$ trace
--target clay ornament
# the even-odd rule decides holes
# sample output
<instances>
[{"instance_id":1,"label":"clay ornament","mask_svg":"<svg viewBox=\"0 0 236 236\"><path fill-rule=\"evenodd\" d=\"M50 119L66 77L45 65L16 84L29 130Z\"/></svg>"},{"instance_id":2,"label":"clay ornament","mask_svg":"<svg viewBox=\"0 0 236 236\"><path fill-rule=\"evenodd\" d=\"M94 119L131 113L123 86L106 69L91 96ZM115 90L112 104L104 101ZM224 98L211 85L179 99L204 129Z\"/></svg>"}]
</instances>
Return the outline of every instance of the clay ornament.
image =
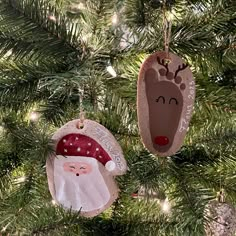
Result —
<instances>
[{"instance_id":1,"label":"clay ornament","mask_svg":"<svg viewBox=\"0 0 236 236\"><path fill-rule=\"evenodd\" d=\"M49 189L53 199L65 209L71 209L75 211L80 211L80 214L87 217L92 217L98 215L110 206L118 196L118 189L113 176L117 175L121 175L125 173L127 168L126 162L123 156L122 150L112 134L106 128L94 121L86 119L83 122L83 128L78 128L79 120L73 120L69 122L62 127L53 135L52 139L55 143L55 153L48 157L46 165Z\"/></svg>"},{"instance_id":2,"label":"clay ornament","mask_svg":"<svg viewBox=\"0 0 236 236\"><path fill-rule=\"evenodd\" d=\"M165 52L156 52L147 58L142 65L140 70L137 88L137 107L139 128L143 143L149 151L160 156L167 156L175 154L180 148L184 140L189 124L194 106L195 92L195 84L192 73L188 65L184 63L182 59L172 53L169 53L169 57L166 61L167 56Z\"/></svg>"}]
</instances>

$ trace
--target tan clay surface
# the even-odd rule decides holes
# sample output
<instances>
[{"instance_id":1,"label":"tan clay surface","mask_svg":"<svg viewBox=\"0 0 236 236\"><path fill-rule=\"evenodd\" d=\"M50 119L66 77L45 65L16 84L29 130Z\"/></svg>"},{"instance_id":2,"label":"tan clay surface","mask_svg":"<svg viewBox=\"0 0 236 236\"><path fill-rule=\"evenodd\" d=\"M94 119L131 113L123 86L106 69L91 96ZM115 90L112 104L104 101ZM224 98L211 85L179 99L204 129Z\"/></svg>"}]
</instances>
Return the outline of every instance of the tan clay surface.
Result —
<instances>
[{"instance_id":1,"label":"tan clay surface","mask_svg":"<svg viewBox=\"0 0 236 236\"><path fill-rule=\"evenodd\" d=\"M57 145L57 144L61 138L68 134L73 133L83 134L92 138L95 140L104 148L116 165L115 171L109 171L98 161L98 166L100 174L101 174L106 185L105 187L109 190L110 199L108 200L106 204L98 209L91 211L83 211L83 207L81 210L81 215L88 217L92 217L98 215L110 206L115 200L118 196L119 189L116 184L113 175L120 175L125 173L127 168L126 162L123 155L122 150L118 143L110 132L104 127L96 122L89 120L84 120L84 129L78 129L77 126L79 120L74 120L69 122L62 127L54 134L52 138L55 142L55 150ZM54 164L55 158L57 158L56 154L52 154L47 160L46 166L48 181L49 189L52 196L55 201L60 204L56 198L56 193L54 175ZM102 188L101 184L97 183L97 188ZM96 177L95 179L92 181L96 181ZM89 181L88 184L89 187Z\"/></svg>"},{"instance_id":2,"label":"tan clay surface","mask_svg":"<svg viewBox=\"0 0 236 236\"><path fill-rule=\"evenodd\" d=\"M138 122L141 136L144 144L149 151L160 156L167 156L175 154L180 148L184 140L188 127L193 109L195 94L195 84L192 73L188 65L184 63L182 59L174 54L170 53L170 63L166 63L165 59L167 58L165 52L158 52L149 56L142 65L139 75L137 96L138 116Z\"/></svg>"}]
</instances>

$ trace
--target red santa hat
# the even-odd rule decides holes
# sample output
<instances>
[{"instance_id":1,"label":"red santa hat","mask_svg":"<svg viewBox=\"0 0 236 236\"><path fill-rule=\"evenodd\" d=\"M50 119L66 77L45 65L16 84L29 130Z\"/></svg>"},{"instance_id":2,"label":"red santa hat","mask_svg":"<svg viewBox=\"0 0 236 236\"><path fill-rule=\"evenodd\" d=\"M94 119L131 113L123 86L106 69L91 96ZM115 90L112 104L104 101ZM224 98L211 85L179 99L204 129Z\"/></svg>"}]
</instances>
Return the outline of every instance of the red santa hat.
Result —
<instances>
[{"instance_id":1,"label":"red santa hat","mask_svg":"<svg viewBox=\"0 0 236 236\"><path fill-rule=\"evenodd\" d=\"M85 135L77 133L73 133L65 135L61 138L57 144L56 150L56 154L58 155L69 156L81 156L90 158L94 158L98 161L102 163L108 171L112 171L116 169L116 165L115 163L104 149L98 142L91 138Z\"/></svg>"}]
</instances>

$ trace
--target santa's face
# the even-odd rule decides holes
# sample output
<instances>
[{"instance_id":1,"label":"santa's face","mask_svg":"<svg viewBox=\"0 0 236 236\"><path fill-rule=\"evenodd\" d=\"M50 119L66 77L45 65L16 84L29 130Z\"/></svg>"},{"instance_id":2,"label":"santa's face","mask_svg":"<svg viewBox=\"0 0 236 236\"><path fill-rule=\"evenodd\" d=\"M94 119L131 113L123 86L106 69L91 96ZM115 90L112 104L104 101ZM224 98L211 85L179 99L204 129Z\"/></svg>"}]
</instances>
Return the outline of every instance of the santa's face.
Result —
<instances>
[{"instance_id":1,"label":"santa's face","mask_svg":"<svg viewBox=\"0 0 236 236\"><path fill-rule=\"evenodd\" d=\"M55 185L56 199L63 207L67 208L71 208L74 210L81 210L81 212L85 211L87 212L97 210L107 204L111 196L105 181L99 169L99 165L98 161L94 158L89 157L71 156L64 157L58 154L54 161L54 181Z\"/></svg>"},{"instance_id":2,"label":"santa's face","mask_svg":"<svg viewBox=\"0 0 236 236\"><path fill-rule=\"evenodd\" d=\"M77 177L78 176L88 174L92 171L92 165L84 162L65 162L63 165L64 171L69 172L75 173Z\"/></svg>"}]
</instances>

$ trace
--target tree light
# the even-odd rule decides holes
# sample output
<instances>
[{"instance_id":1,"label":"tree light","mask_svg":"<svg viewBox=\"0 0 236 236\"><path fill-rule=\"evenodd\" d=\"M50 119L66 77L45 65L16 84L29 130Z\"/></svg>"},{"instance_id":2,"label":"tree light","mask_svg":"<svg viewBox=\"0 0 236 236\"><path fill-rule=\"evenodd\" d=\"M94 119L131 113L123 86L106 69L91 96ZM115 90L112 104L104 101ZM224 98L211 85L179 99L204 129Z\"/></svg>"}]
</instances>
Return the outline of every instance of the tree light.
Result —
<instances>
[{"instance_id":1,"label":"tree light","mask_svg":"<svg viewBox=\"0 0 236 236\"><path fill-rule=\"evenodd\" d=\"M170 204L167 198L164 200L165 201L161 203L161 207L163 212L165 213L169 213L170 212L170 208L171 208Z\"/></svg>"},{"instance_id":2,"label":"tree light","mask_svg":"<svg viewBox=\"0 0 236 236\"><path fill-rule=\"evenodd\" d=\"M91 34L89 33L87 34L83 34L82 37L81 37L83 42L87 42L88 40L91 36Z\"/></svg>"},{"instance_id":3,"label":"tree light","mask_svg":"<svg viewBox=\"0 0 236 236\"><path fill-rule=\"evenodd\" d=\"M48 19L54 22L56 22L56 17L54 15L50 15L49 14Z\"/></svg>"},{"instance_id":4,"label":"tree light","mask_svg":"<svg viewBox=\"0 0 236 236\"><path fill-rule=\"evenodd\" d=\"M83 3L79 3L77 7L77 8L81 10L85 9L85 7Z\"/></svg>"},{"instance_id":5,"label":"tree light","mask_svg":"<svg viewBox=\"0 0 236 236\"><path fill-rule=\"evenodd\" d=\"M116 12L115 12L112 17L112 24L115 25L118 23L118 16Z\"/></svg>"},{"instance_id":6,"label":"tree light","mask_svg":"<svg viewBox=\"0 0 236 236\"><path fill-rule=\"evenodd\" d=\"M54 200L53 200L50 202L54 205L56 205L56 201Z\"/></svg>"},{"instance_id":7,"label":"tree light","mask_svg":"<svg viewBox=\"0 0 236 236\"><path fill-rule=\"evenodd\" d=\"M117 75L116 71L114 70L112 66L107 66L107 68L106 68L109 73L114 77L118 76Z\"/></svg>"},{"instance_id":8,"label":"tree light","mask_svg":"<svg viewBox=\"0 0 236 236\"><path fill-rule=\"evenodd\" d=\"M1 230L1 232L4 232L2 233L6 232L6 231L8 227L11 223L12 222L8 222L7 225L4 226ZM0 234L0 236L1 235L3 234ZM9 235L8 233L7 235ZM4 233L4 235L5 235L5 234Z\"/></svg>"},{"instance_id":9,"label":"tree light","mask_svg":"<svg viewBox=\"0 0 236 236\"><path fill-rule=\"evenodd\" d=\"M121 42L120 40L120 45L121 49L125 49L128 45L128 42L123 40Z\"/></svg>"},{"instance_id":10,"label":"tree light","mask_svg":"<svg viewBox=\"0 0 236 236\"><path fill-rule=\"evenodd\" d=\"M171 13L170 11L168 15L167 13L167 20L169 21L173 21L175 17L175 13L173 10Z\"/></svg>"},{"instance_id":11,"label":"tree light","mask_svg":"<svg viewBox=\"0 0 236 236\"><path fill-rule=\"evenodd\" d=\"M30 120L35 122L36 121L39 119L39 114L38 113L33 111L33 112L30 113Z\"/></svg>"},{"instance_id":12,"label":"tree light","mask_svg":"<svg viewBox=\"0 0 236 236\"><path fill-rule=\"evenodd\" d=\"M23 176L16 179L17 184L18 183L20 183L25 182L26 178L26 176Z\"/></svg>"}]
</instances>

